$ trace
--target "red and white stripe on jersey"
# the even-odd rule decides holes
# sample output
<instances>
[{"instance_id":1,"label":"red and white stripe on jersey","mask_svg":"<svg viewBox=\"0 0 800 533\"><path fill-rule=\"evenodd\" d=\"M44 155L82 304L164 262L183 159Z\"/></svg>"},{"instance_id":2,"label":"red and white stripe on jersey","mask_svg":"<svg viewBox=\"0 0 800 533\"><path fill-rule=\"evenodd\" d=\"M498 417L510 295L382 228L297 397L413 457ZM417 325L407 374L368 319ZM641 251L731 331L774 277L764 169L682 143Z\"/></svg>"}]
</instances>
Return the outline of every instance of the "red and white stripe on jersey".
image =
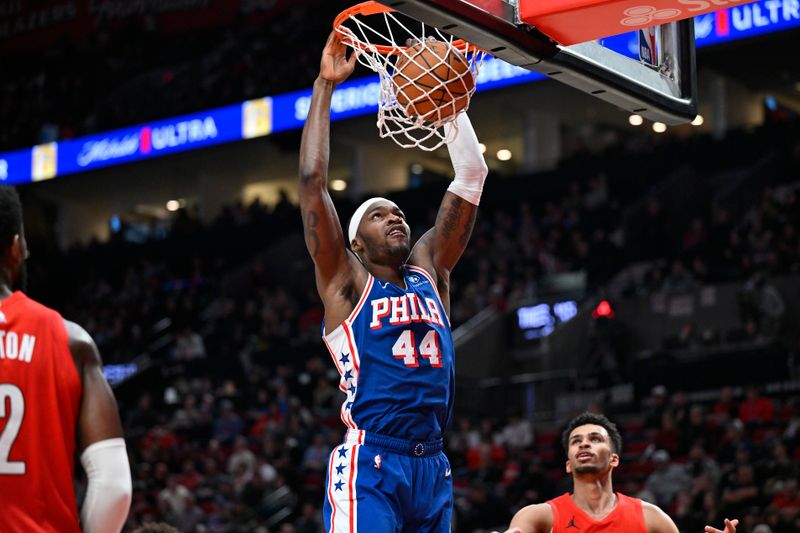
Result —
<instances>
[{"instance_id":1,"label":"red and white stripe on jersey","mask_svg":"<svg viewBox=\"0 0 800 533\"><path fill-rule=\"evenodd\" d=\"M357 425L353 419L351 411L356 398L358 378L360 366L360 359L351 324L363 307L373 286L374 280L373 275L368 275L367 283L357 304L348 318L333 331L323 336L323 340L333 360L340 375L339 389L345 393L346 397L340 408L340 416L345 425L351 429L356 429Z\"/></svg>"},{"instance_id":2,"label":"red and white stripe on jersey","mask_svg":"<svg viewBox=\"0 0 800 533\"><path fill-rule=\"evenodd\" d=\"M358 458L360 447L364 442L364 431L358 430L348 430L345 437L344 443L336 447L333 451L329 462L327 494L328 500L332 508L331 525L328 533L356 533L358 526L358 514L356 488L356 481L358 473Z\"/></svg>"},{"instance_id":3,"label":"red and white stripe on jersey","mask_svg":"<svg viewBox=\"0 0 800 533\"><path fill-rule=\"evenodd\" d=\"M358 302L349 316L345 320L346 323L350 324L354 321L361 309L364 305L370 292L374 283L374 277L370 274L368 274L367 282L364 289Z\"/></svg>"},{"instance_id":4,"label":"red and white stripe on jersey","mask_svg":"<svg viewBox=\"0 0 800 533\"><path fill-rule=\"evenodd\" d=\"M357 375L360 369L360 356L357 345L354 341L354 333L352 327L350 323L346 323L342 325L347 339L349 349L349 353L353 354L353 364L355 369L356 375L356 383L357 381Z\"/></svg>"}]
</instances>

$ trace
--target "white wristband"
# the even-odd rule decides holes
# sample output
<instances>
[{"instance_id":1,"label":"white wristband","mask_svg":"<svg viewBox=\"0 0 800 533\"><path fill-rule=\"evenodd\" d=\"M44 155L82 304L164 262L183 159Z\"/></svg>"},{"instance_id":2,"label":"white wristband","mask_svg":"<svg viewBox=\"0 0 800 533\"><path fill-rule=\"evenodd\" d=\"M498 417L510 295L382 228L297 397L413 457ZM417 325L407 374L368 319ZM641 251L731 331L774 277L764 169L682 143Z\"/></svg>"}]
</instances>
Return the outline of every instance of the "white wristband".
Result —
<instances>
[{"instance_id":1,"label":"white wristband","mask_svg":"<svg viewBox=\"0 0 800 533\"><path fill-rule=\"evenodd\" d=\"M476 134L466 113L463 113L456 118L456 125L450 124L445 125L447 138L451 138L451 129L455 127L458 131L454 138L447 145L451 160L455 173L455 177L448 190L460 197L475 205L479 205L484 182L488 172L488 168L482 155Z\"/></svg>"},{"instance_id":2,"label":"white wristband","mask_svg":"<svg viewBox=\"0 0 800 533\"><path fill-rule=\"evenodd\" d=\"M81 511L81 520L84 533L119 533L125 523L131 503L132 487L130 468L124 438L114 438L90 444L82 454L80 459L88 479L87 493Z\"/></svg>"}]
</instances>

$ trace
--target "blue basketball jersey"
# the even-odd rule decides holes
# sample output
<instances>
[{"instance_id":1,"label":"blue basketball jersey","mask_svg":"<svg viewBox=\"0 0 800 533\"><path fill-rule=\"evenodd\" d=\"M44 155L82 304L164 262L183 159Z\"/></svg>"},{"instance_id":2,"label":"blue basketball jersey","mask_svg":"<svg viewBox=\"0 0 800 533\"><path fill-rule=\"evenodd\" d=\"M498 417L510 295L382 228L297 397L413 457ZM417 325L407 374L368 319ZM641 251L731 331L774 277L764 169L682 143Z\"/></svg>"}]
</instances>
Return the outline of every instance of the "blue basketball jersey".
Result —
<instances>
[{"instance_id":1,"label":"blue basketball jersey","mask_svg":"<svg viewBox=\"0 0 800 533\"><path fill-rule=\"evenodd\" d=\"M323 337L341 376L339 388L347 394L340 411L342 420L349 429L356 429L408 440L429 441L441 438L450 420L454 397L454 350L450 326L433 279L424 269L406 265L404 273L405 288L377 279L370 275L360 299L350 316L331 333Z\"/></svg>"}]
</instances>

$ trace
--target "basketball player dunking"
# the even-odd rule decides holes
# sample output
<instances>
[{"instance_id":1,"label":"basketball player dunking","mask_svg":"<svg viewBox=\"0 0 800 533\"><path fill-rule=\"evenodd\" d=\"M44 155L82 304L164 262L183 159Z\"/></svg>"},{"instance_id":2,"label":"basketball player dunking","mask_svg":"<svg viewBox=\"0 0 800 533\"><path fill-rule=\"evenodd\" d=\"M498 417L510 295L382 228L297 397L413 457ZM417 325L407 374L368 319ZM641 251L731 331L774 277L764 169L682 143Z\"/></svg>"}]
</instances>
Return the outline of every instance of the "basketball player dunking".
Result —
<instances>
[{"instance_id":1,"label":"basketball player dunking","mask_svg":"<svg viewBox=\"0 0 800 533\"><path fill-rule=\"evenodd\" d=\"M400 208L392 202L378 197L366 201L354 212L345 237L327 188L330 106L333 89L353 72L355 57L346 58L345 47L332 33L323 51L320 75L315 82L310 110L303 134L300 158L300 202L307 246L314 261L317 287L325 308L323 337L341 377L340 388L347 395L340 412L347 429L343 443L332 451L328 467L324 513L326 532L449 532L452 512L452 481L449 462L442 452L442 437L451 416L454 388L454 357L449 318L449 274L461 256L470 237L487 169L472 127L466 115L458 116L458 136L448 147L456 176L445 194L434 226L410 248L410 229Z\"/></svg>"},{"instance_id":2,"label":"basketball player dunking","mask_svg":"<svg viewBox=\"0 0 800 533\"><path fill-rule=\"evenodd\" d=\"M619 454L622 445L620 433L614 424L604 416L590 413L584 413L570 421L562 437L562 443L568 456L566 471L573 476L574 491L544 503L525 507L516 514L507 533L603 533L608 532L643 533L679 533L678 528L669 516L655 505L614 492L612 486L612 471L619 463ZM710 526L705 527L706 533L735 533L738 520L725 520L724 532Z\"/></svg>"},{"instance_id":3,"label":"basketball player dunking","mask_svg":"<svg viewBox=\"0 0 800 533\"><path fill-rule=\"evenodd\" d=\"M88 333L79 326L62 318L58 313L31 300L24 293L25 263L28 253L22 226L22 208L15 189L0 186L0 503L0 530L4 533L94 533L115 533L121 531L127 516L131 495L130 470L115 400L103 374L97 348ZM75 451L87 474L88 486L79 521L73 479Z\"/></svg>"}]
</instances>

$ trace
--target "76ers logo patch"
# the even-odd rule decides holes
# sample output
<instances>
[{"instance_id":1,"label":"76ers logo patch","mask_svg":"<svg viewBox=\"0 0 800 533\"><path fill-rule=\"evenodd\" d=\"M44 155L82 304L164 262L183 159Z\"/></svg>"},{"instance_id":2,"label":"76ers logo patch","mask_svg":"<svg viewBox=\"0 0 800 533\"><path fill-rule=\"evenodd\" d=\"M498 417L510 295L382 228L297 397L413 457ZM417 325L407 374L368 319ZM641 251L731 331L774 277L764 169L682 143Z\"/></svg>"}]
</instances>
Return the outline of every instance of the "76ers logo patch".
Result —
<instances>
[{"instance_id":1,"label":"76ers logo patch","mask_svg":"<svg viewBox=\"0 0 800 533\"><path fill-rule=\"evenodd\" d=\"M382 460L382 459L380 455L376 455L374 458L374 468L379 469L380 471Z\"/></svg>"}]
</instances>

